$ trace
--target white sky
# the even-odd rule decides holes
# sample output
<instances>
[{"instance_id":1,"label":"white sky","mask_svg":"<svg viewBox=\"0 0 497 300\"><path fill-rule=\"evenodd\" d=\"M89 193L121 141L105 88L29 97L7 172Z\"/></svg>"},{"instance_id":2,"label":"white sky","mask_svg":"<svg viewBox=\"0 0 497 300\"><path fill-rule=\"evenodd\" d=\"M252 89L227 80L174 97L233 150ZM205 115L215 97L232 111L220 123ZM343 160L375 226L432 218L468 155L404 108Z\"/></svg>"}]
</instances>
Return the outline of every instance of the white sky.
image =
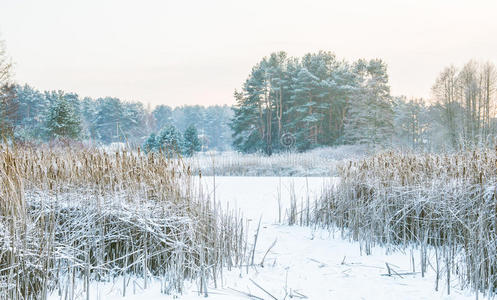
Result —
<instances>
[{"instance_id":1,"label":"white sky","mask_svg":"<svg viewBox=\"0 0 497 300\"><path fill-rule=\"evenodd\" d=\"M257 0L244 1L228 0L178 1L126 0L0 0L0 32L15 63L15 79L20 83L27 83L39 89L59 89L76 92L82 96L115 96L125 100L136 100L154 105L161 104L176 106L186 104L233 104L233 90L241 87L253 65L273 51L285 50L293 57L320 50L329 50L350 61L360 58L382 58L388 63L392 94L429 98L432 84L442 68L450 64L461 65L472 58L497 63L497 1L421 0L362 0L325 1Z\"/></svg>"}]
</instances>

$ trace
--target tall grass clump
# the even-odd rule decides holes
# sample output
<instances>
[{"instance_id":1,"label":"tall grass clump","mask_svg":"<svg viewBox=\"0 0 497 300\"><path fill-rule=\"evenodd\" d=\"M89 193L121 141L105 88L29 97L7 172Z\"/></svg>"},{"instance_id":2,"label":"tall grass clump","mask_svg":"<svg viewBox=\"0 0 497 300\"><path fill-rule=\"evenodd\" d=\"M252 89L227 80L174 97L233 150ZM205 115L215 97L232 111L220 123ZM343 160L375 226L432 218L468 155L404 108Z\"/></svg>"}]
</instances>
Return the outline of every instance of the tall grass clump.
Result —
<instances>
[{"instance_id":1,"label":"tall grass clump","mask_svg":"<svg viewBox=\"0 0 497 300\"><path fill-rule=\"evenodd\" d=\"M225 176L329 176L336 173L336 167L339 161L346 159L356 159L364 156L367 151L363 146L347 146L319 148L302 153L293 152L291 151L278 153L268 156L261 153L244 154L236 152L211 152L199 153L192 157L186 158L186 160L195 170L199 170L203 175L212 176L212 175Z\"/></svg>"},{"instance_id":2,"label":"tall grass clump","mask_svg":"<svg viewBox=\"0 0 497 300\"><path fill-rule=\"evenodd\" d=\"M346 162L339 167L340 180L335 187L328 189L321 198L305 210L304 222L320 226L339 228L343 234L361 242L361 248L369 254L372 246L377 245L400 248L415 247L420 250L421 271L423 276L429 264L436 270L436 290L443 277L449 294L452 279L457 278L462 287L468 287L492 297L495 293L497 282L497 158L495 150L476 150L471 152L464 152L448 154L424 154L388 152L353 162Z\"/></svg>"},{"instance_id":3,"label":"tall grass clump","mask_svg":"<svg viewBox=\"0 0 497 300\"><path fill-rule=\"evenodd\" d=\"M46 299L49 294L57 292L61 299L90 299L92 282L122 280L120 287L123 296L128 293L130 278L141 278L141 287L146 288L152 278L160 281L163 293L181 293L186 280L196 281L202 293L207 294L208 282L216 283L223 269L240 266L244 260L247 245L243 222L239 216L221 210L218 205L204 198L200 188L195 188L190 168L180 160L171 160L160 154L120 151L112 153L96 149L60 147L0 147L0 299Z\"/></svg>"}]
</instances>

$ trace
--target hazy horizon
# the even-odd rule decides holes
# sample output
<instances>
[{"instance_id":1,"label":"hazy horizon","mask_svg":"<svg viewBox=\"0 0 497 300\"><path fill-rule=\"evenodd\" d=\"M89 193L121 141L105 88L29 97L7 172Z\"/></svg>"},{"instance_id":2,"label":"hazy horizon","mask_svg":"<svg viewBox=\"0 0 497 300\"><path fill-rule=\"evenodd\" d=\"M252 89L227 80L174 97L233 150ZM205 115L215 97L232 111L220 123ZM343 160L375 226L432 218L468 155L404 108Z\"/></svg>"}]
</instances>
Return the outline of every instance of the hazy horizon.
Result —
<instances>
[{"instance_id":1,"label":"hazy horizon","mask_svg":"<svg viewBox=\"0 0 497 300\"><path fill-rule=\"evenodd\" d=\"M318 1L252 1L248 2L216 1L144 1L138 2L113 0L105 1L88 0L83 2L56 0L43 1L25 0L3 0L0 6L0 38L6 41L7 49L15 64L15 81L21 84L27 83L40 90L62 90L92 97L114 96L124 100L175 106L194 104L207 105L234 103L233 90L239 89L254 65L272 52L285 51L291 56L300 56L306 53L322 50L334 52L338 58L352 61L361 58L381 58L387 63L393 95L429 98L432 84L443 67L453 64L459 66L472 59L497 63L497 24L494 20L497 9L497 2L491 1L395 1L391 0L338 2Z\"/></svg>"}]
</instances>

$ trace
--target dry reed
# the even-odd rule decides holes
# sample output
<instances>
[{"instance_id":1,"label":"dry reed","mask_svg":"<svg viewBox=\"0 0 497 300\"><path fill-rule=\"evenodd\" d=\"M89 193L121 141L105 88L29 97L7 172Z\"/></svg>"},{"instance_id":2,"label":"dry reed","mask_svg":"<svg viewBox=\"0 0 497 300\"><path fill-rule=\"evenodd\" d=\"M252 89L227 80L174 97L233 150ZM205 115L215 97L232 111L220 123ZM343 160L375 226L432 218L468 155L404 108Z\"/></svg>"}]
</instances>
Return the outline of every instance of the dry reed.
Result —
<instances>
[{"instance_id":1,"label":"dry reed","mask_svg":"<svg viewBox=\"0 0 497 300\"><path fill-rule=\"evenodd\" d=\"M229 212L223 212L218 205L204 198L200 189L195 189L190 168L182 161L169 159L160 154L120 151L111 153L95 149L73 149L65 147L27 147L9 148L0 144L0 299L46 299L48 294L57 292L61 299L77 299L79 291L83 290L86 298L90 299L90 283L96 281L107 281L118 276L123 278L122 292L125 296L128 276L138 276L143 279L145 288L151 277L160 278L163 293L181 292L186 279L197 281L201 291L207 292L207 282L216 281L224 268L238 267L245 262L246 243L243 219Z\"/></svg>"},{"instance_id":2,"label":"dry reed","mask_svg":"<svg viewBox=\"0 0 497 300\"><path fill-rule=\"evenodd\" d=\"M423 154L392 152L383 153L358 161L345 163L339 168L340 180L335 187L329 189L314 203L300 211L301 223L341 229L342 234L360 242L362 250L369 254L373 245L400 248L416 247L419 251L421 268L423 276L428 265L435 266L436 278L436 289L440 288L442 278L446 279L444 285L450 294L451 279L457 278L462 287L467 287L491 297L495 295L497 282L497 156L494 150L477 150L470 152L464 152L448 154ZM430 252L435 253L434 257L428 256Z\"/></svg>"}]
</instances>

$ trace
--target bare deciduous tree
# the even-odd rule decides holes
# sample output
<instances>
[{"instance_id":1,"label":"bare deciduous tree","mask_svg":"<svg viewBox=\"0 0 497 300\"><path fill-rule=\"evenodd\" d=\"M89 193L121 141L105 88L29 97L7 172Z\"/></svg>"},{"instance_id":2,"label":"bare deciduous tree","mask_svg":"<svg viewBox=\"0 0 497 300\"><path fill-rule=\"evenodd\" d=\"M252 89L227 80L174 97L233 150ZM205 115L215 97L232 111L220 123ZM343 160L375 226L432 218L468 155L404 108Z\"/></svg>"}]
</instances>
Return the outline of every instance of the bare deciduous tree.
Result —
<instances>
[{"instance_id":1,"label":"bare deciduous tree","mask_svg":"<svg viewBox=\"0 0 497 300\"><path fill-rule=\"evenodd\" d=\"M10 79L11 75L12 63L9 57L7 56L6 49L4 41L0 40L0 86L7 84Z\"/></svg>"},{"instance_id":2,"label":"bare deciduous tree","mask_svg":"<svg viewBox=\"0 0 497 300\"><path fill-rule=\"evenodd\" d=\"M13 101L15 92L14 87L10 82L12 65L10 58L7 55L4 41L0 40L0 135L11 135L13 126L12 127L13 117L17 111L17 107Z\"/></svg>"},{"instance_id":3,"label":"bare deciduous tree","mask_svg":"<svg viewBox=\"0 0 497 300\"><path fill-rule=\"evenodd\" d=\"M436 99L444 109L443 120L447 127L451 142L455 148L466 145L488 145L494 143L490 139L494 132L492 122L495 117L495 111L497 80L497 72L494 64L490 63L479 63L475 61L469 61L460 71L452 66L445 69L439 76L433 88L433 92Z\"/></svg>"},{"instance_id":4,"label":"bare deciduous tree","mask_svg":"<svg viewBox=\"0 0 497 300\"><path fill-rule=\"evenodd\" d=\"M488 62L483 65L481 70L482 82L482 87L483 107L484 105L483 114L483 119L484 127L483 136L488 136L495 133L490 130L491 126L491 120L495 115L495 103L492 103L492 101L495 97L495 93L497 90L497 69L493 63Z\"/></svg>"},{"instance_id":5,"label":"bare deciduous tree","mask_svg":"<svg viewBox=\"0 0 497 300\"><path fill-rule=\"evenodd\" d=\"M457 104L456 95L457 77L456 75L457 71L454 66L450 66L443 70L432 89L435 97L440 103L444 108L444 115L448 130L452 146L457 147L458 143L457 137L456 120L456 102Z\"/></svg>"}]
</instances>

